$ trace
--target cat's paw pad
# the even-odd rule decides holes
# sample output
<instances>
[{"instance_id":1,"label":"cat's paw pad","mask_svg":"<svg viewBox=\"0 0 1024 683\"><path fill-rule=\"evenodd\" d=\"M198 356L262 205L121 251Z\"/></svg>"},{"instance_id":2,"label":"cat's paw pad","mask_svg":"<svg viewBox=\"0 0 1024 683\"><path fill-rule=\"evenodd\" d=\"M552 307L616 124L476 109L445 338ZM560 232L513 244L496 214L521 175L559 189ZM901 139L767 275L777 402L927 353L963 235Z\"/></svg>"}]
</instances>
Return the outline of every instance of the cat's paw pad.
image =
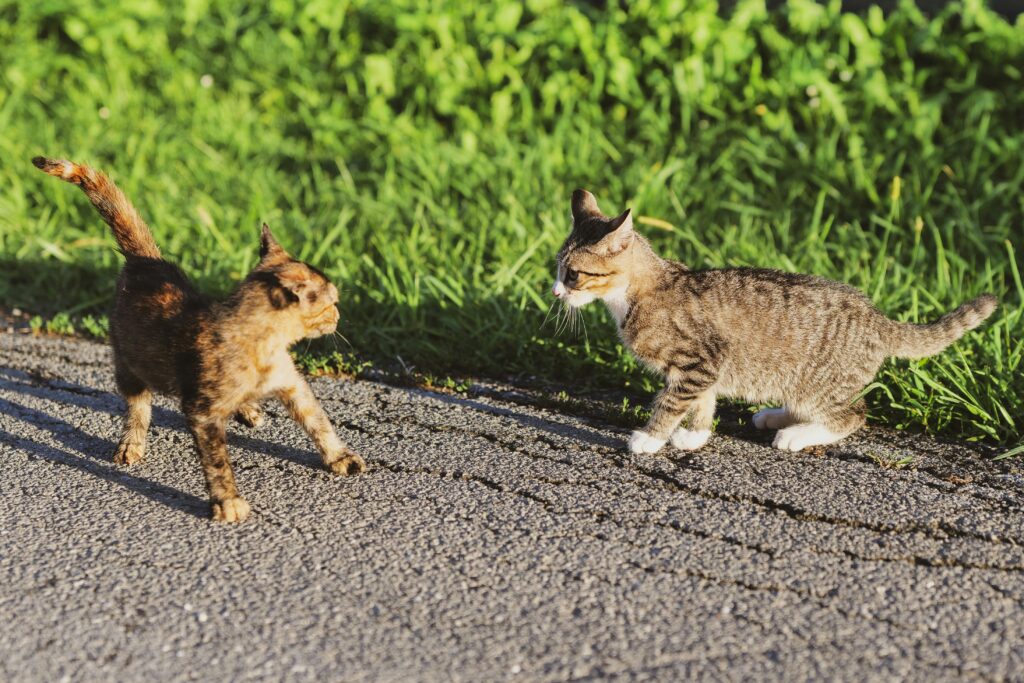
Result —
<instances>
[{"instance_id":1,"label":"cat's paw pad","mask_svg":"<svg viewBox=\"0 0 1024 683\"><path fill-rule=\"evenodd\" d=\"M247 405L240 408L234 416L236 420L245 426L251 428L259 428L264 422L264 416L260 408L255 405Z\"/></svg>"},{"instance_id":2,"label":"cat's paw pad","mask_svg":"<svg viewBox=\"0 0 1024 683\"><path fill-rule=\"evenodd\" d=\"M655 453L661 449L665 444L666 440L653 437L643 430L635 430L632 433L628 442L629 451L635 454L650 454Z\"/></svg>"},{"instance_id":3,"label":"cat's paw pad","mask_svg":"<svg viewBox=\"0 0 1024 683\"><path fill-rule=\"evenodd\" d=\"M711 430L691 430L683 428L678 428L672 435L671 439L672 445L681 450L696 450L704 446L711 436Z\"/></svg>"},{"instance_id":4,"label":"cat's paw pad","mask_svg":"<svg viewBox=\"0 0 1024 683\"><path fill-rule=\"evenodd\" d=\"M831 444L841 439L843 435L834 433L822 425L810 423L796 425L779 430L774 437L773 446L782 450L796 452L808 447Z\"/></svg>"},{"instance_id":5,"label":"cat's paw pad","mask_svg":"<svg viewBox=\"0 0 1024 683\"><path fill-rule=\"evenodd\" d=\"M132 444L121 442L116 449L113 458L115 464L120 465L131 465L142 460L145 452L145 444Z\"/></svg>"},{"instance_id":6,"label":"cat's paw pad","mask_svg":"<svg viewBox=\"0 0 1024 683\"><path fill-rule=\"evenodd\" d=\"M789 414L785 408L766 408L755 413L752 418L754 426L759 429L779 429L790 426L794 423L793 417Z\"/></svg>"},{"instance_id":7,"label":"cat's paw pad","mask_svg":"<svg viewBox=\"0 0 1024 683\"><path fill-rule=\"evenodd\" d=\"M343 476L354 475L364 472L366 468L365 462L361 456L348 450L342 457L327 465L328 469L334 474Z\"/></svg>"},{"instance_id":8,"label":"cat's paw pad","mask_svg":"<svg viewBox=\"0 0 1024 683\"><path fill-rule=\"evenodd\" d=\"M246 520L250 513L250 506L244 498L238 496L218 501L213 501L212 506L212 516L215 521L219 521L233 523L242 522Z\"/></svg>"}]
</instances>

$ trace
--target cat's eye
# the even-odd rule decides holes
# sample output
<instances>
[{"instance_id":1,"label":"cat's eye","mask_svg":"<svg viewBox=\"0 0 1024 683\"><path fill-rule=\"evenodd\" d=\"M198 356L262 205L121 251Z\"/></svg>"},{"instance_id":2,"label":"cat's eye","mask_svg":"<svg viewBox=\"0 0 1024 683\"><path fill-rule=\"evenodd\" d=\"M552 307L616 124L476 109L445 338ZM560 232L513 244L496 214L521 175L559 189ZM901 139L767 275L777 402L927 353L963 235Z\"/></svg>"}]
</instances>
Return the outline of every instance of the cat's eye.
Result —
<instances>
[{"instance_id":1,"label":"cat's eye","mask_svg":"<svg viewBox=\"0 0 1024 683\"><path fill-rule=\"evenodd\" d=\"M576 281L578 278L579 272L573 269L567 269L565 275L565 282L567 283Z\"/></svg>"}]
</instances>

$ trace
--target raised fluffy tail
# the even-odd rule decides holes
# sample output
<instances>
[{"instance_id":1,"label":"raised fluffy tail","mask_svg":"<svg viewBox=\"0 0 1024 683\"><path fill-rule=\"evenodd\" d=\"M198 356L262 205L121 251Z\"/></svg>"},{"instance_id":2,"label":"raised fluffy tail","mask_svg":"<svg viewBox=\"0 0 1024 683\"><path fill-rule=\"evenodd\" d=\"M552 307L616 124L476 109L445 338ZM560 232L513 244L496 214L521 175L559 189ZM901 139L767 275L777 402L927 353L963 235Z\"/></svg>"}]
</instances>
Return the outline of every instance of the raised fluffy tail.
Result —
<instances>
[{"instance_id":1,"label":"raised fluffy tail","mask_svg":"<svg viewBox=\"0 0 1024 683\"><path fill-rule=\"evenodd\" d=\"M892 322L892 356L916 359L935 355L960 338L963 334L979 325L994 312L997 306L997 298L990 294L984 294L962 305L933 322L925 324L916 324Z\"/></svg>"},{"instance_id":2,"label":"raised fluffy tail","mask_svg":"<svg viewBox=\"0 0 1024 683\"><path fill-rule=\"evenodd\" d=\"M85 193L104 220L111 228L122 253L127 257L137 257L159 259L161 255L149 229L134 207L119 188L104 174L92 168L69 161L35 157L32 161L35 166L48 174L79 186Z\"/></svg>"}]
</instances>

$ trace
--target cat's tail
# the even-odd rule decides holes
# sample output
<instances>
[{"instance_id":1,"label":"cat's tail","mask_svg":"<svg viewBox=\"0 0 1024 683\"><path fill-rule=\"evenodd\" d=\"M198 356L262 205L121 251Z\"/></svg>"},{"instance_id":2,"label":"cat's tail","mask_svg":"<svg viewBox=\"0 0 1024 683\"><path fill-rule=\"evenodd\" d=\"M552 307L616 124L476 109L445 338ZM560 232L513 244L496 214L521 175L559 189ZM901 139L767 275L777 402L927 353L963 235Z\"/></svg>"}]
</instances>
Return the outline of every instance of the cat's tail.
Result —
<instances>
[{"instance_id":1,"label":"cat's tail","mask_svg":"<svg viewBox=\"0 0 1024 683\"><path fill-rule=\"evenodd\" d=\"M890 342L891 346L890 354L899 357L916 359L935 355L957 340L968 331L977 327L997 309L997 298L990 294L984 294L962 305L933 322L925 324L919 324L892 322Z\"/></svg>"},{"instance_id":2,"label":"cat's tail","mask_svg":"<svg viewBox=\"0 0 1024 683\"><path fill-rule=\"evenodd\" d=\"M64 160L49 159L39 156L31 160L35 166L46 173L78 186L83 190L103 219L111 228L122 253L128 258L133 257L160 259L161 254L148 227L135 208L119 188L103 173L87 166Z\"/></svg>"}]
</instances>

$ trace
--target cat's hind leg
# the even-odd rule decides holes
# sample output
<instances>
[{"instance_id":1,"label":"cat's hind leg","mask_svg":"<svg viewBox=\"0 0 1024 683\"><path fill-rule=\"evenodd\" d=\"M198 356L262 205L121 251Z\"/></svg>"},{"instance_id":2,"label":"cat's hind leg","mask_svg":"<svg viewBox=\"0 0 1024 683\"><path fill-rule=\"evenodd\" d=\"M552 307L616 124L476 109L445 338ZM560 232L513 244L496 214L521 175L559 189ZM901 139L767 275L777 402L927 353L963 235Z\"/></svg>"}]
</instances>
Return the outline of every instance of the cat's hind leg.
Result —
<instances>
[{"instance_id":1,"label":"cat's hind leg","mask_svg":"<svg viewBox=\"0 0 1024 683\"><path fill-rule=\"evenodd\" d=\"M259 404L257 401L251 401L242 405L234 415L234 419L245 426L251 428L259 428L264 422L264 416Z\"/></svg>"},{"instance_id":2,"label":"cat's hind leg","mask_svg":"<svg viewBox=\"0 0 1024 683\"><path fill-rule=\"evenodd\" d=\"M141 460L145 454L147 434L151 419L152 393L144 383L125 368L115 367L115 378L117 386L127 405L122 435L113 457L115 464L122 465L130 465Z\"/></svg>"},{"instance_id":3,"label":"cat's hind leg","mask_svg":"<svg viewBox=\"0 0 1024 683\"><path fill-rule=\"evenodd\" d=\"M828 445L836 442L854 432L864 424L865 405L862 400L851 403L847 402L835 405L828 411L815 415L812 421L795 424L779 430L773 441L773 446L779 449L796 452L808 447Z\"/></svg>"},{"instance_id":4,"label":"cat's hind leg","mask_svg":"<svg viewBox=\"0 0 1024 683\"><path fill-rule=\"evenodd\" d=\"M755 413L752 418L753 425L759 429L781 429L797 423L798 421L796 417L784 407L780 408L765 408Z\"/></svg>"}]
</instances>

